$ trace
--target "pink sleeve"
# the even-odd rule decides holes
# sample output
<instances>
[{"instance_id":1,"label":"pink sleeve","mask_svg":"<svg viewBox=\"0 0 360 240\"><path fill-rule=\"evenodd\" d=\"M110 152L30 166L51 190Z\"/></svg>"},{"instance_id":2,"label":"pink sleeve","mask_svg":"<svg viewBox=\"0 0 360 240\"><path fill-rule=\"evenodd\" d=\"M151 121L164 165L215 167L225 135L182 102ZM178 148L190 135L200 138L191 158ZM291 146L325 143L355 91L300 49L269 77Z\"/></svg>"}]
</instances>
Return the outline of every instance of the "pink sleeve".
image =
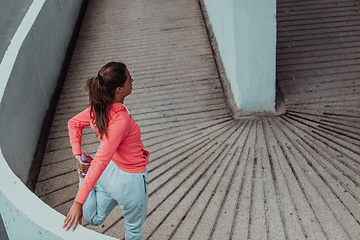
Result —
<instances>
[{"instance_id":1,"label":"pink sleeve","mask_svg":"<svg viewBox=\"0 0 360 240\"><path fill-rule=\"evenodd\" d=\"M130 122L128 117L121 117L123 118L118 118L109 121L108 126L108 139L105 135L101 141L101 142L93 161L92 160L91 165L82 183L75 200L83 205L89 193L94 186L101 175L109 163L123 139L126 137L130 128Z\"/></svg>"},{"instance_id":2,"label":"pink sleeve","mask_svg":"<svg viewBox=\"0 0 360 240\"><path fill-rule=\"evenodd\" d=\"M70 141L70 143L72 147L72 151L74 156L78 154L81 155L81 146L82 130L86 127L90 125L90 107L89 107L72 118L68 121L68 126Z\"/></svg>"}]
</instances>

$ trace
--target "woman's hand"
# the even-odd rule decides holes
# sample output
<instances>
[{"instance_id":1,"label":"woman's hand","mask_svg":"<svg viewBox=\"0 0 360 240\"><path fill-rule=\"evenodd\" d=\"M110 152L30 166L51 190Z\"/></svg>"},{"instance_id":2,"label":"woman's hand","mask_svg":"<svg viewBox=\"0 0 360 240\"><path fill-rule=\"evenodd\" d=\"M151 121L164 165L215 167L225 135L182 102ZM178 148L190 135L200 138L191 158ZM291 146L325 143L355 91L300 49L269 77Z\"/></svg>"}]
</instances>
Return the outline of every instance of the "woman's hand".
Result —
<instances>
[{"instance_id":1,"label":"woman's hand","mask_svg":"<svg viewBox=\"0 0 360 240\"><path fill-rule=\"evenodd\" d=\"M81 172L86 172L90 166L90 163L85 163L80 160L80 155L75 155L74 157L77 163L78 170Z\"/></svg>"},{"instance_id":2,"label":"woman's hand","mask_svg":"<svg viewBox=\"0 0 360 240\"><path fill-rule=\"evenodd\" d=\"M79 202L74 202L68 213L67 217L65 218L63 227L67 232L73 225L72 230L73 232L76 228L78 223L82 224L81 223L83 214L82 208L82 204L78 203Z\"/></svg>"}]
</instances>

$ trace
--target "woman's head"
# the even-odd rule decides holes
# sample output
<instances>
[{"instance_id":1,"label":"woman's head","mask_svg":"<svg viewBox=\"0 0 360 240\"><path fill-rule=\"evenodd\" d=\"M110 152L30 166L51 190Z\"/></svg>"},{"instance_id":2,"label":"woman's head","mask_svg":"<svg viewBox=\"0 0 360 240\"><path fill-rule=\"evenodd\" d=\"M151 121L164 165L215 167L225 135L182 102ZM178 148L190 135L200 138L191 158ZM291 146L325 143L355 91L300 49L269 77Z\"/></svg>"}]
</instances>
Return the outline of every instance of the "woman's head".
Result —
<instances>
[{"instance_id":1,"label":"woman's head","mask_svg":"<svg viewBox=\"0 0 360 240\"><path fill-rule=\"evenodd\" d=\"M91 109L91 118L98 129L100 137L107 136L107 132L108 116L110 105L115 102L120 102L119 97L123 102L123 98L131 92L131 84L132 80L130 75L125 64L120 62L109 62L101 68L96 76L87 80L86 85L86 89L89 95L89 101ZM129 89L129 80L130 82L130 92Z\"/></svg>"}]
</instances>

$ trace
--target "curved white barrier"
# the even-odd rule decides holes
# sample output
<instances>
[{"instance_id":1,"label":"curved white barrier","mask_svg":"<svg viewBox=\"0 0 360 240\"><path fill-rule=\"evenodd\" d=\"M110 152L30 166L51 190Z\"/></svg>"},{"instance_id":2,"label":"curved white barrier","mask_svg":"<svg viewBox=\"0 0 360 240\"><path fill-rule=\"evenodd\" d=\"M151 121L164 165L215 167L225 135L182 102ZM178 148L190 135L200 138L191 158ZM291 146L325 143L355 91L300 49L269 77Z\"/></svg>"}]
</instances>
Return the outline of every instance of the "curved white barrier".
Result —
<instances>
[{"instance_id":1,"label":"curved white barrier","mask_svg":"<svg viewBox=\"0 0 360 240\"><path fill-rule=\"evenodd\" d=\"M73 240L84 239L109 240L115 238L100 234L80 226L73 232L71 231L66 232L62 227L64 216L54 210L43 202L24 185L12 172L2 154L0 156L0 167L1 171L0 178L1 185L0 186L0 211L8 234L9 240L32 240L30 239L42 240L75 239Z\"/></svg>"},{"instance_id":2,"label":"curved white barrier","mask_svg":"<svg viewBox=\"0 0 360 240\"><path fill-rule=\"evenodd\" d=\"M82 0L34 0L14 36L8 48L0 65L0 98L1 102L0 109L0 141L1 145L0 164L0 211L8 236L9 240L74 239L97 239L101 240L114 239L108 236L100 234L80 226L74 231L66 232L62 227L63 221L65 217L44 203L24 185L29 170L40 132L43 118L45 114L61 68L67 46L70 40L72 32L72 27L76 24L70 21L76 21ZM57 22L56 18L62 19Z\"/></svg>"}]
</instances>

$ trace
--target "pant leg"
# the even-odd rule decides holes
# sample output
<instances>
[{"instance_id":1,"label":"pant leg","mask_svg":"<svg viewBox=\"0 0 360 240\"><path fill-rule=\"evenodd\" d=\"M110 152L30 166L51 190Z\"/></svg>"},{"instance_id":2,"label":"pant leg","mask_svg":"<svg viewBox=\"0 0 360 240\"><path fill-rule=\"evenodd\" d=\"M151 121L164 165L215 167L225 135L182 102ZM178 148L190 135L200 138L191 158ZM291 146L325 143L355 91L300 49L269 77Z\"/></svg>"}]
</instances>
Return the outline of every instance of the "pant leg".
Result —
<instances>
[{"instance_id":1,"label":"pant leg","mask_svg":"<svg viewBox=\"0 0 360 240\"><path fill-rule=\"evenodd\" d=\"M112 210L117 204L116 200L113 199L105 190L100 184L96 184L98 185L92 189L87 198L83 206L83 215L85 220L90 224L96 226L100 225L106 218ZM84 178L80 178L80 186L83 179Z\"/></svg>"},{"instance_id":2,"label":"pant leg","mask_svg":"<svg viewBox=\"0 0 360 240\"><path fill-rule=\"evenodd\" d=\"M147 172L140 173L134 174L125 172L118 168L116 175L117 180L113 179L110 182L108 191L113 198L117 200L119 204L123 214L125 221L125 230L126 228L125 238L126 240L141 239L143 228L143 223L146 217L147 213L148 194L147 193L147 185L146 181L147 177Z\"/></svg>"}]
</instances>

